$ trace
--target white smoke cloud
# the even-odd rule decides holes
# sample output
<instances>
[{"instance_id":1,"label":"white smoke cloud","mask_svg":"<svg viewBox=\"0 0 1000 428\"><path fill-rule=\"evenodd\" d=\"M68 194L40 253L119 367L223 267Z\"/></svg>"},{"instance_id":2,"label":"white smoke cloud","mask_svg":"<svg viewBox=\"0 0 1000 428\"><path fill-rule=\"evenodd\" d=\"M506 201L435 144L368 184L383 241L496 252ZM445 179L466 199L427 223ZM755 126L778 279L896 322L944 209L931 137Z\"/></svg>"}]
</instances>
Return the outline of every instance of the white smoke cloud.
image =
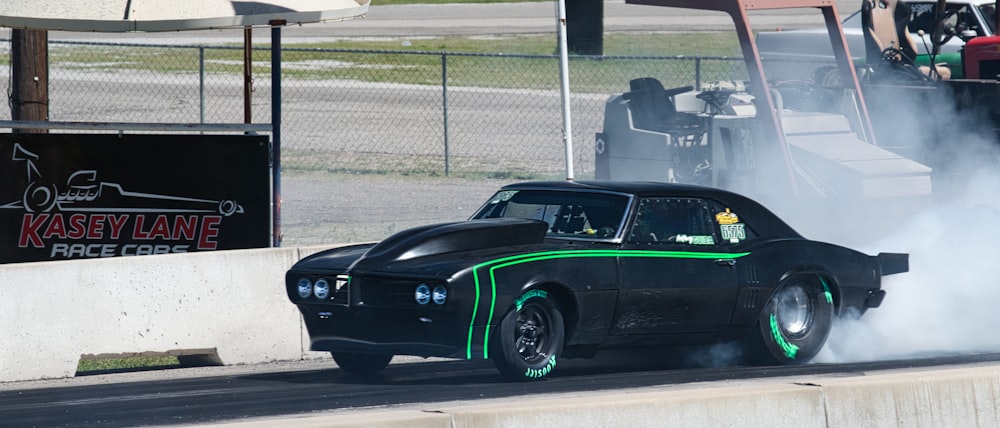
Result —
<instances>
[{"instance_id":1,"label":"white smoke cloud","mask_svg":"<svg viewBox=\"0 0 1000 428\"><path fill-rule=\"evenodd\" d=\"M997 156L1000 151L986 109L955 110L953 102L957 95L944 91L922 91L893 88L878 90L869 87L864 92L880 146L934 168L934 196L931 205L902 216L865 205L839 211L835 205L818 211L804 211L802 204L784 197L769 200L758 197L806 237L845 245L874 255L880 252L905 252L910 254L910 272L883 277L883 287L888 293L880 308L871 309L858 320L848 316L837 321L825 348L816 358L816 362L844 362L910 358L923 356L1000 351L1000 335L993 331L1000 323L1000 261L994 250L1000 242L1000 163ZM864 214L854 219L849 215L852 211ZM986 98L979 103L997 102ZM778 52L788 49L773 46Z\"/></svg>"},{"instance_id":2,"label":"white smoke cloud","mask_svg":"<svg viewBox=\"0 0 1000 428\"><path fill-rule=\"evenodd\" d=\"M963 189L955 196L937 196L935 205L920 211L900 223L898 228L865 250L871 255L881 251L899 251L910 253L910 272L882 278L887 295L881 307L870 310L860 319L845 318L837 322L824 350L815 358L816 362L838 362L865 361L1000 351L1000 336L993 331L1000 321L1000 284L997 280L1000 264L994 249L1000 241L1000 202L995 191L1000 188L1000 173L995 166L977 170L970 165L982 165L984 159L978 154L974 159L954 163L958 167L966 166L964 173L969 179L949 188ZM968 141L964 144L993 144Z\"/></svg>"}]
</instances>

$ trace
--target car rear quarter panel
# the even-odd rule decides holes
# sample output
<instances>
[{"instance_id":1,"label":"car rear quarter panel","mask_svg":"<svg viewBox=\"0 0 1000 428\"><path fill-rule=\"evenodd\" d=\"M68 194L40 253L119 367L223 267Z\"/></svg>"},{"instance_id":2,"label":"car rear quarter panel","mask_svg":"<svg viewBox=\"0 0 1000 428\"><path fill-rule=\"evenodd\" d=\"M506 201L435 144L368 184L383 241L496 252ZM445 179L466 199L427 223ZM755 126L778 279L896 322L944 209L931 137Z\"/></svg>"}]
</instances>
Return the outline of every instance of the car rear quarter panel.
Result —
<instances>
[{"instance_id":1,"label":"car rear quarter panel","mask_svg":"<svg viewBox=\"0 0 1000 428\"><path fill-rule=\"evenodd\" d=\"M753 305L745 304L737 307L759 311L782 281L796 275L808 275L823 279L829 287L834 299L834 303L840 313L850 308L855 308L861 311L865 309L863 303L868 291L881 288L881 275L876 258L848 248L832 244L801 239L790 239L766 242L752 248L750 255L740 261L740 281L741 287L757 288L763 291ZM756 316L750 311L741 315L744 321L756 320Z\"/></svg>"}]
</instances>

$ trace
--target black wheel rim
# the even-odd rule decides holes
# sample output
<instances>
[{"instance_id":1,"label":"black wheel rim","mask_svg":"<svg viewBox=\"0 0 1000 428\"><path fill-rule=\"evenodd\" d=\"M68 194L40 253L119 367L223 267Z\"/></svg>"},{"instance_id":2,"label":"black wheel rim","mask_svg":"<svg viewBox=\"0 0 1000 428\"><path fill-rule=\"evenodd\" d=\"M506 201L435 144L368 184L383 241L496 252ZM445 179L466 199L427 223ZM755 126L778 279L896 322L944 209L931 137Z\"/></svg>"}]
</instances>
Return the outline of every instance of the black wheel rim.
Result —
<instances>
[{"instance_id":1,"label":"black wheel rim","mask_svg":"<svg viewBox=\"0 0 1000 428\"><path fill-rule=\"evenodd\" d=\"M547 362L551 353L550 347L551 341L550 335L551 319L548 313L542 308L534 304L528 304L517 314L515 335L516 333L515 347L522 360L529 364Z\"/></svg>"}]
</instances>

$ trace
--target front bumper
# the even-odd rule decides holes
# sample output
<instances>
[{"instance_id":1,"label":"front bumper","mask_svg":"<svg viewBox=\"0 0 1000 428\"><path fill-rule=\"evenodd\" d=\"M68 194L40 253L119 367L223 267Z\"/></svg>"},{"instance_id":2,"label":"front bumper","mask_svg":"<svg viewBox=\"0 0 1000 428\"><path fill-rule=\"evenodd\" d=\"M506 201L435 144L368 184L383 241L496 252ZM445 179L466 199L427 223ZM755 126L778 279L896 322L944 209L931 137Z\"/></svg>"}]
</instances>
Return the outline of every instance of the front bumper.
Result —
<instances>
[{"instance_id":1,"label":"front bumper","mask_svg":"<svg viewBox=\"0 0 1000 428\"><path fill-rule=\"evenodd\" d=\"M342 337L311 337L311 350L318 351L363 353L398 355L412 355L425 357L438 356L442 357L459 358L464 357L464 351L456 347L432 343L416 342L404 342L382 343Z\"/></svg>"},{"instance_id":2,"label":"front bumper","mask_svg":"<svg viewBox=\"0 0 1000 428\"><path fill-rule=\"evenodd\" d=\"M311 350L316 351L347 352L463 358L468 354L469 319L442 311L415 311L385 308L345 307L326 305L299 305L310 336Z\"/></svg>"}]
</instances>

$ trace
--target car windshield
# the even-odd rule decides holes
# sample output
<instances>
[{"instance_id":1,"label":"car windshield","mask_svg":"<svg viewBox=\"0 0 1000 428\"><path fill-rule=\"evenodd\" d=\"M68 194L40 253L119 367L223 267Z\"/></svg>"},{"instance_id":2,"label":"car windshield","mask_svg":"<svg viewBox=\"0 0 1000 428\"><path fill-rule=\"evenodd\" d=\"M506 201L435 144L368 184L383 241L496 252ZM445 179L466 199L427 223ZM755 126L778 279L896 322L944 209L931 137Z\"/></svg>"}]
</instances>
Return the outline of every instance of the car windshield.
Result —
<instances>
[{"instance_id":1,"label":"car windshield","mask_svg":"<svg viewBox=\"0 0 1000 428\"><path fill-rule=\"evenodd\" d=\"M989 4L983 4L978 6L979 9L984 18L988 30L987 34L991 35L995 34L996 16L996 3L991 3Z\"/></svg>"},{"instance_id":2,"label":"car windshield","mask_svg":"<svg viewBox=\"0 0 1000 428\"><path fill-rule=\"evenodd\" d=\"M843 20L842 25L843 28L862 28L861 10L857 10L845 19Z\"/></svg>"},{"instance_id":3,"label":"car windshield","mask_svg":"<svg viewBox=\"0 0 1000 428\"><path fill-rule=\"evenodd\" d=\"M629 202L629 196L619 194L592 192L541 190L503 190L494 195L471 219L510 217L532 219L545 221L549 225L547 236L607 239L616 237L624 222L624 218Z\"/></svg>"},{"instance_id":4,"label":"car windshield","mask_svg":"<svg viewBox=\"0 0 1000 428\"><path fill-rule=\"evenodd\" d=\"M933 28L933 12L936 2L906 2L911 10L911 14L909 28L912 33L922 30L929 35ZM966 4L948 4L947 9L950 13L946 24L957 31L970 29L975 30L977 20ZM976 6L983 18L986 28L977 32L981 35L993 35L995 30L995 10L996 4L991 2L980 4ZM861 28L862 22L860 11L858 9L842 22L843 28Z\"/></svg>"}]
</instances>

